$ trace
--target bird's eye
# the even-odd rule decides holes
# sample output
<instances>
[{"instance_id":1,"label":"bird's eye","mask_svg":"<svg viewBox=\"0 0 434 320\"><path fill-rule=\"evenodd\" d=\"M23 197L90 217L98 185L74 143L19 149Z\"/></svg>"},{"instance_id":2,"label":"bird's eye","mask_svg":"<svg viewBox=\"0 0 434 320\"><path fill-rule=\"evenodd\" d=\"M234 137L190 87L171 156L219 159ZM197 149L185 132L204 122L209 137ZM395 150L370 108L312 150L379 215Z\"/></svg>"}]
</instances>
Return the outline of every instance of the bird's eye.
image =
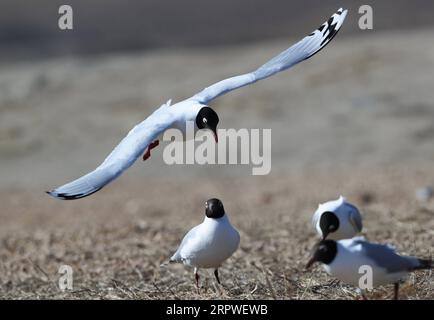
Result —
<instances>
[{"instance_id":1,"label":"bird's eye","mask_svg":"<svg viewBox=\"0 0 434 320\"><path fill-rule=\"evenodd\" d=\"M205 118L203 118L203 123L207 124L205 123L207 123L207 119Z\"/></svg>"},{"instance_id":2,"label":"bird's eye","mask_svg":"<svg viewBox=\"0 0 434 320\"><path fill-rule=\"evenodd\" d=\"M329 230L331 230L335 228L335 226L334 225L330 225L329 228Z\"/></svg>"}]
</instances>

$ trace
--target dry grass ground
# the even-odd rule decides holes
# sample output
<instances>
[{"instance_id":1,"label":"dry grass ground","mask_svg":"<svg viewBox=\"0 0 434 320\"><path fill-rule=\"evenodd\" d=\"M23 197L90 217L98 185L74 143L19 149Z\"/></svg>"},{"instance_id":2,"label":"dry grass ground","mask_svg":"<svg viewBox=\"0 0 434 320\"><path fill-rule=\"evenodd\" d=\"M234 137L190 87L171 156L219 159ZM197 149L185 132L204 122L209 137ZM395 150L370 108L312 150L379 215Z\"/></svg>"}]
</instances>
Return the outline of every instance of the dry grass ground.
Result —
<instances>
[{"instance_id":1,"label":"dry grass ground","mask_svg":"<svg viewBox=\"0 0 434 320\"><path fill-rule=\"evenodd\" d=\"M432 258L434 242L434 202L422 204L415 200L414 189L425 182L427 170L389 170L379 172L329 173L314 172L280 177L246 178L214 182L156 180L131 184L117 183L91 198L73 202L64 202L47 199L46 195L22 191L4 192L0 194L2 204L0 234L0 294L1 298L134 299L352 299L356 297L355 291L325 274L319 266L308 272L303 269L310 249L316 238L310 225L310 218L318 202L336 197L342 192L351 201L359 206L365 219L365 234L371 241L395 243L401 253ZM173 252L186 231L203 220L203 202L214 195L222 199L233 223L241 232L241 245L236 254L221 267L222 286L217 285L211 272L202 270L200 295L195 290L192 271L180 265L160 266ZM432 271L414 273L402 287L401 294L402 299L434 299L434 292ZM61 292L58 287L58 267L63 264L70 265L74 271L74 289L69 292ZM393 287L382 287L369 294L370 298L389 299L392 295Z\"/></svg>"}]
</instances>

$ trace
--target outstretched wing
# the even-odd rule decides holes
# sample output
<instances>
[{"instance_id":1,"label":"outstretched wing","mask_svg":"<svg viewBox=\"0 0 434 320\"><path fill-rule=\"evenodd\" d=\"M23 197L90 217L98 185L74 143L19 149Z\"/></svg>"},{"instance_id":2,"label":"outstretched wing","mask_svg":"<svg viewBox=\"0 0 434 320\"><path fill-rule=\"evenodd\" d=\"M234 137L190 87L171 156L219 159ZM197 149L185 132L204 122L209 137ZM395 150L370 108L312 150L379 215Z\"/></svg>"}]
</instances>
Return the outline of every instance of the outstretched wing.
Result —
<instances>
[{"instance_id":1,"label":"outstretched wing","mask_svg":"<svg viewBox=\"0 0 434 320\"><path fill-rule=\"evenodd\" d=\"M307 59L317 53L329 43L337 33L341 27L348 11L341 8L316 30L289 48L273 58L253 72L225 79L206 88L190 98L204 104L205 104L221 95L236 89L253 83L257 81L271 76L281 71L285 70L302 61Z\"/></svg>"},{"instance_id":2,"label":"outstretched wing","mask_svg":"<svg viewBox=\"0 0 434 320\"><path fill-rule=\"evenodd\" d=\"M113 150L100 166L93 171L77 179L51 191L47 191L48 194L56 198L66 200L72 200L82 198L90 195L96 192L115 179L119 176L134 163L137 158L142 154L150 143L161 133L171 125L174 121L172 113L168 112L167 105L163 105L142 122L134 127L128 134Z\"/></svg>"}]
</instances>

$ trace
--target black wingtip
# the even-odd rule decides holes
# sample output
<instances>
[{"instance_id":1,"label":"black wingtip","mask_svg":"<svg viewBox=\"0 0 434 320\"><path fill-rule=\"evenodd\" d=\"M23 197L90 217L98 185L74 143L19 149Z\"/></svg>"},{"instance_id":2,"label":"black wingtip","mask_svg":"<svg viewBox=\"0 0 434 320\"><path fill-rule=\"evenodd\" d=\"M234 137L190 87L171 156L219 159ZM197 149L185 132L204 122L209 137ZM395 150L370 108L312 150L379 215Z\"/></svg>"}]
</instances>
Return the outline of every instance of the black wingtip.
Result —
<instances>
[{"instance_id":1,"label":"black wingtip","mask_svg":"<svg viewBox=\"0 0 434 320\"><path fill-rule=\"evenodd\" d=\"M65 200L74 200L83 198L89 196L103 188L99 188L95 190L94 190L91 192L87 193L83 193L71 194L55 192L54 190L52 191L46 191L46 193L56 199Z\"/></svg>"},{"instance_id":2,"label":"black wingtip","mask_svg":"<svg viewBox=\"0 0 434 320\"><path fill-rule=\"evenodd\" d=\"M416 266L416 270L421 269L430 269L434 268L432 261L433 260L425 259L418 259L420 265L417 268Z\"/></svg>"},{"instance_id":3,"label":"black wingtip","mask_svg":"<svg viewBox=\"0 0 434 320\"><path fill-rule=\"evenodd\" d=\"M320 45L320 49L315 52L309 56L304 59L306 60L317 54L319 52L324 48L325 48L327 44L331 42L332 39L336 36L340 29L341 29L342 25L337 28L337 21L333 23L335 15L341 15L345 12L346 15L347 10L343 10L343 8L340 8L337 12L330 17L328 21L324 23L320 26L313 32L308 36L314 36L316 31L323 32L321 33L325 34L325 32L329 31L327 36L323 39ZM328 30L324 31L324 29L326 26Z\"/></svg>"},{"instance_id":4,"label":"black wingtip","mask_svg":"<svg viewBox=\"0 0 434 320\"><path fill-rule=\"evenodd\" d=\"M64 194L58 193L53 190L54 191L46 191L47 194L55 199L65 200L69 200L65 196Z\"/></svg>"},{"instance_id":5,"label":"black wingtip","mask_svg":"<svg viewBox=\"0 0 434 320\"><path fill-rule=\"evenodd\" d=\"M56 197L54 192L52 191L45 191L45 193L53 197Z\"/></svg>"},{"instance_id":6,"label":"black wingtip","mask_svg":"<svg viewBox=\"0 0 434 320\"><path fill-rule=\"evenodd\" d=\"M67 200L72 200L77 199L83 196L82 194L70 195L63 193L58 193L53 190L51 191L46 191L47 194L56 199Z\"/></svg>"}]
</instances>

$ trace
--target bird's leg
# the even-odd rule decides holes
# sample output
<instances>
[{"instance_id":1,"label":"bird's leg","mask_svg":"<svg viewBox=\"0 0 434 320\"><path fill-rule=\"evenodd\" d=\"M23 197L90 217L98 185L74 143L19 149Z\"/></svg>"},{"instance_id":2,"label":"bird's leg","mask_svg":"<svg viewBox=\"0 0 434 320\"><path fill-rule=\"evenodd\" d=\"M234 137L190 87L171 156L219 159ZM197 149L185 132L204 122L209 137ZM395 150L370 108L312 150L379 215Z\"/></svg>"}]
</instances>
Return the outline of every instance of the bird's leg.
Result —
<instances>
[{"instance_id":1,"label":"bird's leg","mask_svg":"<svg viewBox=\"0 0 434 320\"><path fill-rule=\"evenodd\" d=\"M152 142L146 149L143 156L143 161L146 161L151 155L151 150L159 145L159 140L156 140Z\"/></svg>"},{"instance_id":2,"label":"bird's leg","mask_svg":"<svg viewBox=\"0 0 434 320\"><path fill-rule=\"evenodd\" d=\"M219 285L220 284L221 284L219 277L218 270L219 269L215 269L214 272L215 277Z\"/></svg>"},{"instance_id":3,"label":"bird's leg","mask_svg":"<svg viewBox=\"0 0 434 320\"><path fill-rule=\"evenodd\" d=\"M394 300L399 300L399 282L396 282L394 285Z\"/></svg>"},{"instance_id":4,"label":"bird's leg","mask_svg":"<svg viewBox=\"0 0 434 320\"><path fill-rule=\"evenodd\" d=\"M196 287L199 294L199 278L198 269L196 268L194 268L195 282L196 280Z\"/></svg>"},{"instance_id":5,"label":"bird's leg","mask_svg":"<svg viewBox=\"0 0 434 320\"><path fill-rule=\"evenodd\" d=\"M355 299L357 300L368 300L366 296L364 291L362 289L358 288L357 291L358 292L360 296Z\"/></svg>"}]
</instances>

